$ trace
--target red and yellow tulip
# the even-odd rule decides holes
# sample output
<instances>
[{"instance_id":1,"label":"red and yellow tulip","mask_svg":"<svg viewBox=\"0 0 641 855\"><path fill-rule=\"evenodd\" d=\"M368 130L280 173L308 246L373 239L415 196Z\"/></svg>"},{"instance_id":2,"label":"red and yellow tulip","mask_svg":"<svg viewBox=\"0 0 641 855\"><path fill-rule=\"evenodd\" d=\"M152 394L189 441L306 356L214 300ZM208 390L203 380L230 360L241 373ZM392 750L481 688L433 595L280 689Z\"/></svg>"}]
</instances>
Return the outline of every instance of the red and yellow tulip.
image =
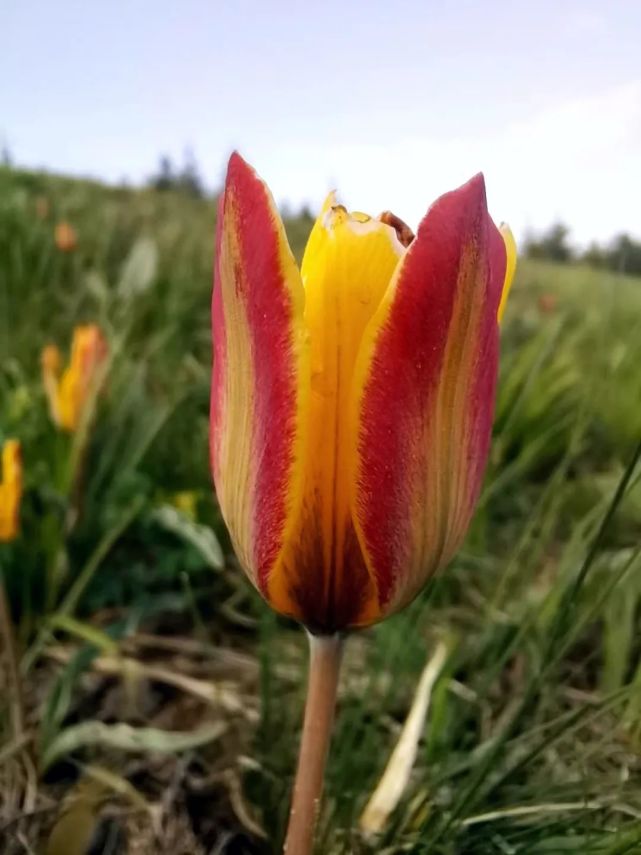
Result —
<instances>
[{"instance_id":1,"label":"red and yellow tulip","mask_svg":"<svg viewBox=\"0 0 641 855\"><path fill-rule=\"evenodd\" d=\"M216 264L212 309L214 352L211 407L211 461L218 499L241 564L257 588L275 609L322 633L370 624L405 606L456 551L466 533L479 493L488 454L493 416L499 342L498 320L514 273L516 254L510 231L496 227L488 213L482 175L436 200L420 224L416 237L391 213L377 218L349 212L330 194L310 235L300 270L292 256L282 223L267 187L238 154L233 154L219 205Z\"/></svg>"},{"instance_id":2,"label":"red and yellow tulip","mask_svg":"<svg viewBox=\"0 0 641 855\"><path fill-rule=\"evenodd\" d=\"M21 450L20 442L15 439L8 439L2 447L2 479L0 483L0 542L8 542L14 540L19 535L19 512L23 488Z\"/></svg>"},{"instance_id":3,"label":"red and yellow tulip","mask_svg":"<svg viewBox=\"0 0 641 855\"><path fill-rule=\"evenodd\" d=\"M107 344L98 326L92 324L75 327L69 365L61 375L62 359L59 349L54 345L49 345L42 351L41 360L43 382L48 401L51 418L57 426L69 432L75 432L80 424L83 411L98 373L107 355Z\"/></svg>"}]
</instances>

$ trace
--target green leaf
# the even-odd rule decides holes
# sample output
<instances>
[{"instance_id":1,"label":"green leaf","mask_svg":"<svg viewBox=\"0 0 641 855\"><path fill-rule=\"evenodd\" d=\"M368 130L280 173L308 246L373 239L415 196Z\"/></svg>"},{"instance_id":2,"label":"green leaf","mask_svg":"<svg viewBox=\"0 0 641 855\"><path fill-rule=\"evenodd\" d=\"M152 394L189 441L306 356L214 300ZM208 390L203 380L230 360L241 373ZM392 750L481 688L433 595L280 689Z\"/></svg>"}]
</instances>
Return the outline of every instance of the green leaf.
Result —
<instances>
[{"instance_id":1,"label":"green leaf","mask_svg":"<svg viewBox=\"0 0 641 855\"><path fill-rule=\"evenodd\" d=\"M142 237L134 245L124 264L117 287L117 293L126 300L145 293L150 287L156 275L158 262L158 251L156 245L150 237Z\"/></svg>"},{"instance_id":2,"label":"green leaf","mask_svg":"<svg viewBox=\"0 0 641 855\"><path fill-rule=\"evenodd\" d=\"M224 565L224 557L222 549L215 532L209 526L195 522L175 508L169 505L164 505L152 512L152 519L164 529L173 533L196 548L202 556L213 569L220 570Z\"/></svg>"},{"instance_id":3,"label":"green leaf","mask_svg":"<svg viewBox=\"0 0 641 855\"><path fill-rule=\"evenodd\" d=\"M59 629L78 637L90 644L96 647L102 652L106 654L117 654L118 647L114 640L105 632L87 623L78 620L68 615L60 614L54 614L50 621L51 629Z\"/></svg>"},{"instance_id":4,"label":"green leaf","mask_svg":"<svg viewBox=\"0 0 641 855\"><path fill-rule=\"evenodd\" d=\"M188 732L166 731L154 728L136 728L124 723L111 725L91 720L67 728L51 741L43 753L42 764L43 771L63 757L87 746L101 746L129 752L145 752L176 753L196 748L218 739L227 729L223 722L216 722L200 729Z\"/></svg>"}]
</instances>

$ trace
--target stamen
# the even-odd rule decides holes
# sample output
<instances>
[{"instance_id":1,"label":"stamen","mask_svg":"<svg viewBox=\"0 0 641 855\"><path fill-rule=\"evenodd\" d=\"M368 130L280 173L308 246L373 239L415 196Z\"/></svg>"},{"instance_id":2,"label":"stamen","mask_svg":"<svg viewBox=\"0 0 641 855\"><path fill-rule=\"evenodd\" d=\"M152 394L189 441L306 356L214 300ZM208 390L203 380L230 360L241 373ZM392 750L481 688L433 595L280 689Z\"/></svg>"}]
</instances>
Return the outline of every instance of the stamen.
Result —
<instances>
[{"instance_id":1,"label":"stamen","mask_svg":"<svg viewBox=\"0 0 641 855\"><path fill-rule=\"evenodd\" d=\"M397 216L390 211L384 211L378 218L381 222L392 227L396 232L397 237L399 241L403 246L408 247L414 239L415 235L407 224Z\"/></svg>"}]
</instances>

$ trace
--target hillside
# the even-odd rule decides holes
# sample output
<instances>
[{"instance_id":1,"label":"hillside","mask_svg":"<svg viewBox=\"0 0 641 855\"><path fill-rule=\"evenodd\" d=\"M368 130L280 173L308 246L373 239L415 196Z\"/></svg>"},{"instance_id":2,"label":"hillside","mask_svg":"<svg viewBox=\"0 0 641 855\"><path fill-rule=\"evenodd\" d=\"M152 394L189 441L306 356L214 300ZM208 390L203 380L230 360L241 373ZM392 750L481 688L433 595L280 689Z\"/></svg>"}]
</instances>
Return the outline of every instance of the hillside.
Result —
<instances>
[{"instance_id":1,"label":"hillside","mask_svg":"<svg viewBox=\"0 0 641 855\"><path fill-rule=\"evenodd\" d=\"M300 718L305 651L301 631L273 615L246 582L231 551L213 496L207 450L211 348L209 322L215 203L170 191L106 187L99 183L0 168L0 442L14 436L22 445L25 486L19 538L0 546L0 562L14 625L16 675L7 667L0 709L0 839L8 852L20 852L19 832L35 847L60 827L64 795L97 826L130 841L131 852L268 852L283 832ZM464 551L407 611L350 640L322 824L322 853L616 853L641 847L639 768L641 539L641 280L574 266L521 260L505 320L495 438L484 493ZM110 352L104 379L85 429L67 435L53 426L41 377L42 348L53 343L67 356L75 326L98 324ZM420 673L440 639L448 650L410 782L380 839L372 842L356 831L359 814L381 775L411 704ZM312 222L305 216L285 223L298 259ZM23 709L18 733L10 709L16 697Z\"/></svg>"}]
</instances>

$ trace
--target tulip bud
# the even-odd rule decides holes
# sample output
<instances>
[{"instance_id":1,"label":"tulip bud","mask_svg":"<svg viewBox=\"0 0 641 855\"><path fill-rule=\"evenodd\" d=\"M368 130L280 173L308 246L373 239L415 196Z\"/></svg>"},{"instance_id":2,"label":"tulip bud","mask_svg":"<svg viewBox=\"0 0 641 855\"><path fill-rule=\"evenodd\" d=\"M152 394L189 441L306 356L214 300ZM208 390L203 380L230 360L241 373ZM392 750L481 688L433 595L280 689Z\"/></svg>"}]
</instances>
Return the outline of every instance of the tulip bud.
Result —
<instances>
[{"instance_id":1,"label":"tulip bud","mask_svg":"<svg viewBox=\"0 0 641 855\"><path fill-rule=\"evenodd\" d=\"M211 462L219 502L241 565L266 600L278 611L323 634L371 624L407 605L426 583L453 556L463 540L478 497L489 450L498 362L498 309L514 274L515 252L510 233L498 230L488 213L481 174L434 202L414 235L401 220L388 212L375 219L337 205L333 193L327 200L309 238L300 271L295 262L269 190L239 155L233 154L219 205L212 314L214 350L211 408Z\"/></svg>"}]
</instances>

